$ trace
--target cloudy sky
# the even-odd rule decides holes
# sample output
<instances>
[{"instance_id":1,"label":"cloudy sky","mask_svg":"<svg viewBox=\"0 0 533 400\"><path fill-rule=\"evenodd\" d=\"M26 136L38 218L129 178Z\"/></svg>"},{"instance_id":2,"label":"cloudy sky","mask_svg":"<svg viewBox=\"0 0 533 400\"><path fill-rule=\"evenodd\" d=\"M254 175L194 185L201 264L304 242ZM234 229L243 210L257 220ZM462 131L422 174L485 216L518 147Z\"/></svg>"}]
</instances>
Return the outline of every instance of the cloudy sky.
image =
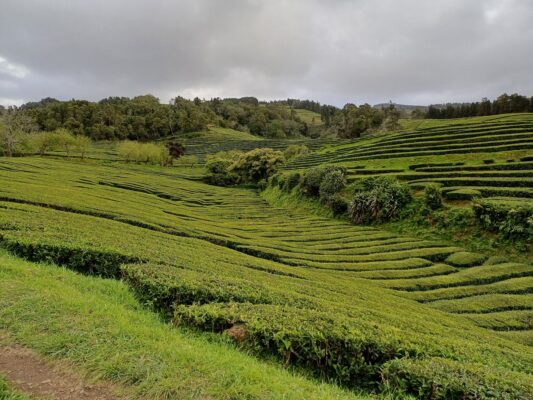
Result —
<instances>
[{"instance_id":1,"label":"cloudy sky","mask_svg":"<svg viewBox=\"0 0 533 400\"><path fill-rule=\"evenodd\" d=\"M285 98L309 98L332 104L392 101L411 104L477 100L485 96L492 98L503 92L516 92L533 96L533 0L182 0L0 0L0 104L34 101L48 96L61 99L80 98L95 100L109 96L130 96L152 93L165 102L177 95L206 98L254 95L262 99Z\"/></svg>"}]
</instances>

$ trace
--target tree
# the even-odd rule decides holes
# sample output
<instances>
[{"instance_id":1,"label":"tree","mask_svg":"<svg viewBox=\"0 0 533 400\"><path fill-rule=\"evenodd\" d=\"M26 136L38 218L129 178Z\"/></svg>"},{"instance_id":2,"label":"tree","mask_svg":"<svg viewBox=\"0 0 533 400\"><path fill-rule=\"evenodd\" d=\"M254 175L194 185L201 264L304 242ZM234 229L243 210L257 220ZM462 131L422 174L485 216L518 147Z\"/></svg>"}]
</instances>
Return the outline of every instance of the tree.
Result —
<instances>
[{"instance_id":1,"label":"tree","mask_svg":"<svg viewBox=\"0 0 533 400\"><path fill-rule=\"evenodd\" d=\"M185 147L182 143L176 142L169 142L165 145L168 150L168 154L170 158L170 163L172 163L174 159L178 159L181 157L185 154Z\"/></svg>"},{"instance_id":2,"label":"tree","mask_svg":"<svg viewBox=\"0 0 533 400\"><path fill-rule=\"evenodd\" d=\"M76 136L74 140L73 145L75 149L80 155L82 160L84 160L86 152L90 149L91 143L91 142L90 138L83 136L80 135Z\"/></svg>"},{"instance_id":3,"label":"tree","mask_svg":"<svg viewBox=\"0 0 533 400\"><path fill-rule=\"evenodd\" d=\"M59 128L54 132L56 143L61 146L64 150L67 156L69 156L71 147L75 144L75 138L73 134L68 130L64 128Z\"/></svg>"},{"instance_id":4,"label":"tree","mask_svg":"<svg viewBox=\"0 0 533 400\"><path fill-rule=\"evenodd\" d=\"M10 157L19 151L21 146L26 139L27 134L35 130L35 124L32 118L16 109L17 108L10 107L4 112L0 121L0 148Z\"/></svg>"},{"instance_id":5,"label":"tree","mask_svg":"<svg viewBox=\"0 0 533 400\"><path fill-rule=\"evenodd\" d=\"M400 111L399 111L391 101L388 107L383 109L384 116L383 125L385 129L390 131L397 130L400 128L399 120L401 115Z\"/></svg>"},{"instance_id":6,"label":"tree","mask_svg":"<svg viewBox=\"0 0 533 400\"><path fill-rule=\"evenodd\" d=\"M275 172L280 165L285 162L285 159L280 151L277 151L270 148L258 148L243 154L227 169L238 176L241 183L256 183L263 179L266 179Z\"/></svg>"}]
</instances>

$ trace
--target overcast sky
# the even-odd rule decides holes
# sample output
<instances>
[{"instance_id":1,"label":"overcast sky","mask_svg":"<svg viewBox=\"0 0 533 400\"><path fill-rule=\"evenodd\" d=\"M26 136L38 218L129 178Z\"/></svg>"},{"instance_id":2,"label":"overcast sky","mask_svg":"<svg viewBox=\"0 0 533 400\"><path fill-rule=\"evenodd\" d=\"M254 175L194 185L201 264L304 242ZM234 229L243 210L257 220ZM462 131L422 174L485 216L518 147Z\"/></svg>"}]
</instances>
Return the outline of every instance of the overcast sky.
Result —
<instances>
[{"instance_id":1,"label":"overcast sky","mask_svg":"<svg viewBox=\"0 0 533 400\"><path fill-rule=\"evenodd\" d=\"M177 95L193 98L230 97L253 95L261 99L288 98L308 98L331 104L393 101L410 104L424 104L449 101L473 101L485 96L492 98L504 92L533 95L533 1L525 0L157 0L0 0L0 104L35 101L48 96L62 99L79 98L96 100L109 96L133 96L151 92L165 102Z\"/></svg>"}]
</instances>

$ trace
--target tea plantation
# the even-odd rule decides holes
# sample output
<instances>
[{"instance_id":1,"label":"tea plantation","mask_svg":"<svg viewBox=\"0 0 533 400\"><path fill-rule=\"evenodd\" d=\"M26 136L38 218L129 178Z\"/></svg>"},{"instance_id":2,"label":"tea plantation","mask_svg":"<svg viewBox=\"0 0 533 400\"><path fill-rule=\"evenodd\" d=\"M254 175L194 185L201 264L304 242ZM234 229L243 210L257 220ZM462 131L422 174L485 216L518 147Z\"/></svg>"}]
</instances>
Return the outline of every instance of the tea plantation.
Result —
<instances>
[{"instance_id":1,"label":"tea plantation","mask_svg":"<svg viewBox=\"0 0 533 400\"><path fill-rule=\"evenodd\" d=\"M348 144L331 147L298 159L288 165L287 169L307 168L325 163L344 165L348 170L349 179L353 181L361 177L377 175L391 175L407 182L415 188L422 188L431 183L435 183L442 187L445 197L450 200L466 200L476 197L495 197L508 199L521 198L529 199L533 197L533 159L531 155L533 147L533 114L512 114L510 115L473 118L444 122L424 121L418 125L417 129L363 140Z\"/></svg>"},{"instance_id":2,"label":"tea plantation","mask_svg":"<svg viewBox=\"0 0 533 400\"><path fill-rule=\"evenodd\" d=\"M16 279L17 268L40 289L30 294L42 302L67 300L46 290L43 275L68 285L92 285L93 281L106 286L91 292L89 302L104 302L114 308L131 291L137 300L127 299L126 313L147 313L130 317L154 326L156 318L145 307L161 315L157 335L171 323L176 334L193 331L196 338L176 344L172 352L189 351L190 363L201 362L193 358L191 348L213 354L232 354L239 369L248 363L258 372L261 363L291 391L255 391L251 388L269 386L267 375L247 376L234 397L211 391L208 398L298 398L293 389L301 386L300 398L348 398L523 399L533 398L533 267L530 263L492 257L443 241L396 233L376 225L355 225L343 220L312 214L302 208L270 203L254 189L207 185L188 167L168 168L143 166L98 160L67 160L56 157L0 158L0 248L27 261L53 263L92 277L84 277L49 266L15 267L7 255L0 258L0 306L0 328L29 339L28 331L13 318L19 306L5 295L21 289L22 278ZM523 114L444 122L424 121L415 128L347 143L326 139L317 140L311 148L326 147L289 163L285 168L293 171L332 162L347 167L349 181L375 175L392 175L418 189L432 182L441 186L446 201L461 207L466 199L485 197L497 206L513 207L517 202L531 206L533 185L533 115ZM190 152L202 159L209 153L236 148L286 147L288 141L238 139L190 142ZM27 310L28 324L38 324L48 311L34 314ZM150 344L164 361L171 357L162 344ZM114 329L110 322L106 329L111 344L114 332L127 332L125 327ZM216 379L214 370L207 370L205 379ZM174 384L170 375L165 382L167 389ZM111 299L113 290L120 290L121 295ZM236 347L247 354L233 355Z\"/></svg>"}]
</instances>

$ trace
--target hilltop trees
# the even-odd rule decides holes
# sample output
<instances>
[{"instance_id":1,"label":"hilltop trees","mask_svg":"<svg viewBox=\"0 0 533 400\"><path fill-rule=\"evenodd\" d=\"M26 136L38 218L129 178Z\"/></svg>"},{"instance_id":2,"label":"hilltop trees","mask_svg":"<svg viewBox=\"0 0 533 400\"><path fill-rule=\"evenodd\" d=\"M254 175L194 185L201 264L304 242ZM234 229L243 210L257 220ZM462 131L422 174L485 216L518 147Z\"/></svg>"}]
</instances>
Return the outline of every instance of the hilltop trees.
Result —
<instances>
[{"instance_id":1,"label":"hilltop trees","mask_svg":"<svg viewBox=\"0 0 533 400\"><path fill-rule=\"evenodd\" d=\"M492 115L508 113L533 112L533 97L529 98L516 93L509 95L505 93L492 102L485 97L479 102L455 104L437 105L430 105L427 113L425 117L435 119L444 119Z\"/></svg>"},{"instance_id":2,"label":"hilltop trees","mask_svg":"<svg viewBox=\"0 0 533 400\"><path fill-rule=\"evenodd\" d=\"M151 95L145 95L132 98L118 97L110 97L97 102L79 100L59 101L48 97L38 102L28 103L21 107L23 113L33 118L40 130L53 131L59 128L68 129L76 135L84 135L96 140L152 140L178 134L205 130L211 124L248 132L258 136L273 137L293 137L307 134L308 130L307 124L300 120L293 110L282 104L272 103L260 103L255 97L246 97L238 99L225 99L215 98L207 101L196 98L192 101L178 96L168 104L161 104L158 98Z\"/></svg>"},{"instance_id":3,"label":"hilltop trees","mask_svg":"<svg viewBox=\"0 0 533 400\"><path fill-rule=\"evenodd\" d=\"M362 133L366 132L369 129L379 127L382 123L384 118L384 114L382 110L372 107L368 104L364 104L359 106L349 103L344 106L342 110L336 110L330 121L330 128L338 137L351 139L360 137Z\"/></svg>"}]
</instances>

